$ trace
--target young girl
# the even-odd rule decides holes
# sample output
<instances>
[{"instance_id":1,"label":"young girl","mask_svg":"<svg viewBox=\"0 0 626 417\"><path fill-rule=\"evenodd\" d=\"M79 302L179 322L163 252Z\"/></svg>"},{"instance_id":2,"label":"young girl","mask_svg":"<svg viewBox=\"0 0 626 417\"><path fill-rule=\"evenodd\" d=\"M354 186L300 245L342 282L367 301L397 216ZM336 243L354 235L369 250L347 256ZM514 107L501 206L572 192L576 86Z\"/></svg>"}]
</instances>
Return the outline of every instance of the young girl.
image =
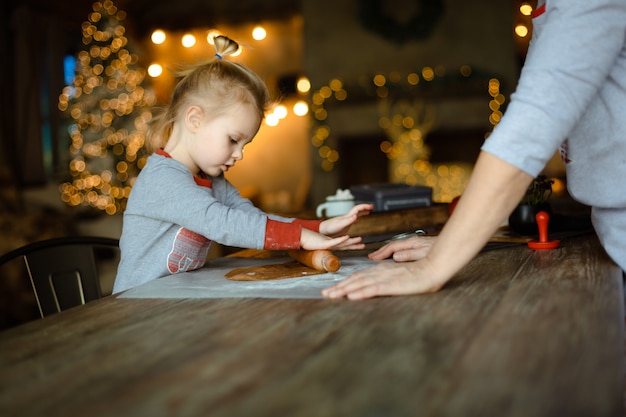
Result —
<instances>
[{"instance_id":1,"label":"young girl","mask_svg":"<svg viewBox=\"0 0 626 417\"><path fill-rule=\"evenodd\" d=\"M245 66L222 59L238 50L238 44L223 35L215 38L216 53L213 58L183 72L168 107L155 119L149 140L155 151L149 158L133 186L124 215L122 236L120 240L121 256L113 291L119 292L154 279L203 267L212 241L236 247L276 250L307 249L363 249L360 237L351 238L347 234L349 227L362 215L368 215L373 206L366 204L357 205L345 215L323 221L291 219L267 214L256 208L225 179L224 173L243 157L243 149L256 135L270 100L266 86L258 76Z\"/></svg>"}]
</instances>

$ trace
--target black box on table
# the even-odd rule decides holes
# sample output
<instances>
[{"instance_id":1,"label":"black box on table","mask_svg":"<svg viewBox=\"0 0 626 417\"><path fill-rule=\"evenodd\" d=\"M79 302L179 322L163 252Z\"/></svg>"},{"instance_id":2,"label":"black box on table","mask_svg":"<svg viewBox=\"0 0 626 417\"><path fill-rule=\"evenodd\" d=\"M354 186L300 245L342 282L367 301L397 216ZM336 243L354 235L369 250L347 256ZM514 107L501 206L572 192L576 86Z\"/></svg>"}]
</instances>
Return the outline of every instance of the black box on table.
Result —
<instances>
[{"instance_id":1,"label":"black box on table","mask_svg":"<svg viewBox=\"0 0 626 417\"><path fill-rule=\"evenodd\" d=\"M357 185L349 188L357 203L362 202L374 204L374 211L388 211L419 207L424 207L431 206L433 202L432 197L433 191L431 187L420 185L409 185L401 183L378 183L380 184Z\"/></svg>"}]
</instances>

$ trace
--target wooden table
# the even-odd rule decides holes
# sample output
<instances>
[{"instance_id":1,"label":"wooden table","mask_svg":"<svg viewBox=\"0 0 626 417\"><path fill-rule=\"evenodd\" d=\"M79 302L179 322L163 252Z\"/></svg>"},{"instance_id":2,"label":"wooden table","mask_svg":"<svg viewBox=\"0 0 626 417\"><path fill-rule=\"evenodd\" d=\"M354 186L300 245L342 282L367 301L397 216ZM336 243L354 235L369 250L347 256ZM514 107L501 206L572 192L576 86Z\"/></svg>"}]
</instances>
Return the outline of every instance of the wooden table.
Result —
<instances>
[{"instance_id":1,"label":"wooden table","mask_svg":"<svg viewBox=\"0 0 626 417\"><path fill-rule=\"evenodd\" d=\"M593 236L568 239L557 251L533 252L523 246L484 252L438 294L354 301L341 300L235 299L122 299L111 297L0 333L0 416L229 416L560 416L622 416L623 368L623 300L621 271L606 257Z\"/></svg>"}]
</instances>

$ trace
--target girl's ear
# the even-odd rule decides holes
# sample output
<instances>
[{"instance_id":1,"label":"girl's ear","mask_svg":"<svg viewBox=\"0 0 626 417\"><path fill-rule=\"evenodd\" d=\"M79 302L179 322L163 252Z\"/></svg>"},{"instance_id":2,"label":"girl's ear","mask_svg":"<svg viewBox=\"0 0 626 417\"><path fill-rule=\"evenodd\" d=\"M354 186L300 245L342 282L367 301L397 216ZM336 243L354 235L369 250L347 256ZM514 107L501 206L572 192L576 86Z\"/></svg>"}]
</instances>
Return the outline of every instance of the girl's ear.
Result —
<instances>
[{"instance_id":1,"label":"girl's ear","mask_svg":"<svg viewBox=\"0 0 626 417\"><path fill-rule=\"evenodd\" d=\"M191 106L186 109L185 115L185 124L188 129L193 132L196 132L200 126L202 122L204 115L203 109L198 106Z\"/></svg>"}]
</instances>

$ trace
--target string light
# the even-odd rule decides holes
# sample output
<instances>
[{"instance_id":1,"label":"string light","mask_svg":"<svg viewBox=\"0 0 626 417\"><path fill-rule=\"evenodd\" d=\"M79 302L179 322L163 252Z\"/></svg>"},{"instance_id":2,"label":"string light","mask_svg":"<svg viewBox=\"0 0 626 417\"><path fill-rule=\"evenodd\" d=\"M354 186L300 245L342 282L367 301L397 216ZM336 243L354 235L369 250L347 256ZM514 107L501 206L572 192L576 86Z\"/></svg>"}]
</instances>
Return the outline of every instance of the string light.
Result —
<instances>
[{"instance_id":1,"label":"string light","mask_svg":"<svg viewBox=\"0 0 626 417\"><path fill-rule=\"evenodd\" d=\"M209 30L211 31L208 31L206 39L207 39L207 43L211 45L214 45L214 38L220 35L220 32L213 30Z\"/></svg>"},{"instance_id":2,"label":"string light","mask_svg":"<svg viewBox=\"0 0 626 417\"><path fill-rule=\"evenodd\" d=\"M271 127L277 126L280 120L280 119L277 114L271 113L265 117L265 123L269 126L273 126Z\"/></svg>"},{"instance_id":3,"label":"string light","mask_svg":"<svg viewBox=\"0 0 626 417\"><path fill-rule=\"evenodd\" d=\"M148 68L148 73L151 77L155 78L161 75L163 71L163 69L161 65L159 64L151 64Z\"/></svg>"},{"instance_id":4,"label":"string light","mask_svg":"<svg viewBox=\"0 0 626 417\"><path fill-rule=\"evenodd\" d=\"M189 48L193 47L196 43L196 39L194 35L190 34L185 34L181 39L181 43L185 48Z\"/></svg>"},{"instance_id":5,"label":"string light","mask_svg":"<svg viewBox=\"0 0 626 417\"><path fill-rule=\"evenodd\" d=\"M518 26L517 24L514 30L517 36L521 37L522 38L526 37L529 33L529 30L527 26L523 24L519 24Z\"/></svg>"},{"instance_id":6,"label":"string light","mask_svg":"<svg viewBox=\"0 0 626 417\"><path fill-rule=\"evenodd\" d=\"M527 1L518 2L518 13L515 19L516 23L514 25L513 29L516 39L517 46L519 53L525 54L528 47L529 40L532 29L531 13L532 15L533 8Z\"/></svg>"},{"instance_id":7,"label":"string light","mask_svg":"<svg viewBox=\"0 0 626 417\"><path fill-rule=\"evenodd\" d=\"M489 121L491 125L495 127L499 122L503 114L500 108L504 104L505 100L505 96L500 93L500 83L498 79L494 78L489 80L488 88L488 92L492 99L489 103L489 107L492 112L489 117Z\"/></svg>"},{"instance_id":8,"label":"string light","mask_svg":"<svg viewBox=\"0 0 626 417\"><path fill-rule=\"evenodd\" d=\"M525 16L530 16L532 12L533 9L531 5L527 3L522 3L519 8L521 14Z\"/></svg>"},{"instance_id":9,"label":"string light","mask_svg":"<svg viewBox=\"0 0 626 417\"><path fill-rule=\"evenodd\" d=\"M296 83L296 87L299 93L304 94L308 93L310 91L311 85L311 84L308 78L304 77L299 77Z\"/></svg>"},{"instance_id":10,"label":"string light","mask_svg":"<svg viewBox=\"0 0 626 417\"><path fill-rule=\"evenodd\" d=\"M159 45L164 43L166 39L166 35L164 31L159 29L154 31L151 36L151 41L155 44Z\"/></svg>"},{"instance_id":11,"label":"string light","mask_svg":"<svg viewBox=\"0 0 626 417\"><path fill-rule=\"evenodd\" d=\"M294 113L298 116L303 116L307 114L309 109L307 102L303 100L299 100L294 104L293 109Z\"/></svg>"},{"instance_id":12,"label":"string light","mask_svg":"<svg viewBox=\"0 0 626 417\"><path fill-rule=\"evenodd\" d=\"M263 40L266 38L267 34L266 30L261 26L258 26L253 29L252 34L253 39L257 40L258 41Z\"/></svg>"},{"instance_id":13,"label":"string light","mask_svg":"<svg viewBox=\"0 0 626 417\"><path fill-rule=\"evenodd\" d=\"M287 110L285 106L281 105L277 105L274 110L274 114L280 119L284 119L287 115Z\"/></svg>"}]
</instances>

